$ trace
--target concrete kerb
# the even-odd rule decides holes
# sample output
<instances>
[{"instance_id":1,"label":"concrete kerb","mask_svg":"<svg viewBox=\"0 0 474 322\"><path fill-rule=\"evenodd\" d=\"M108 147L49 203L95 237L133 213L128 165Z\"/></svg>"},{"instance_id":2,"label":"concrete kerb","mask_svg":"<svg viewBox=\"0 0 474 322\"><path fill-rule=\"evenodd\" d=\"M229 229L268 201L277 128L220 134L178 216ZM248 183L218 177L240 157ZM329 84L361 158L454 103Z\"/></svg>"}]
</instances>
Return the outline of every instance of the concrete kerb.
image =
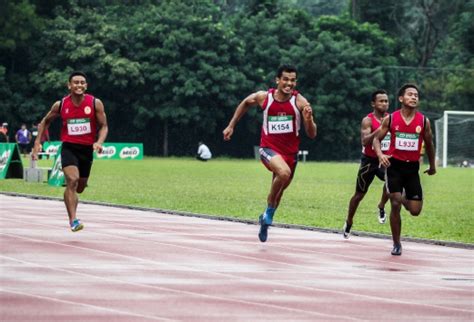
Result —
<instances>
[{"instance_id":1,"label":"concrete kerb","mask_svg":"<svg viewBox=\"0 0 474 322\"><path fill-rule=\"evenodd\" d=\"M144 211L166 214L201 218L205 219L226 221L235 222L253 225L258 225L258 220L251 220L234 218L230 217L209 215L189 212L171 210L156 208L151 208L136 206L116 204L93 201L81 200L80 203L102 206ZM449 241L436 240L410 237L402 237L401 240L406 241L427 244L450 247L469 249L474 249L474 244ZM275 223L271 226L286 229L295 229L313 231L328 233L341 234L341 230L337 229L326 228L305 226L304 225L282 224ZM63 198L26 194L10 192L0 192L0 194L16 197L22 197L40 200L50 200L63 201ZM376 238L381 239L391 239L391 235L359 231L351 231L351 234L355 236Z\"/></svg>"}]
</instances>

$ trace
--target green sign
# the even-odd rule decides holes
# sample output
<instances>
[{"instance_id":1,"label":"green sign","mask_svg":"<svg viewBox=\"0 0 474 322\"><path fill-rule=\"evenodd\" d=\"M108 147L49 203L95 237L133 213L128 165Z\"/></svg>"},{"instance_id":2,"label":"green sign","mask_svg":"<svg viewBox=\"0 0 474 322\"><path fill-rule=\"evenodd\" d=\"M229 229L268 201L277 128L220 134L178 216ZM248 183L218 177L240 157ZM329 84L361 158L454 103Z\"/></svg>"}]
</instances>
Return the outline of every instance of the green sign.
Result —
<instances>
[{"instance_id":1,"label":"green sign","mask_svg":"<svg viewBox=\"0 0 474 322\"><path fill-rule=\"evenodd\" d=\"M119 143L107 142L102 145L104 150L100 153L94 152L94 159L132 160L142 160L144 155L143 154L143 143ZM43 147L44 152L54 155L59 152L57 151L61 145L61 141L53 141L49 142L44 142Z\"/></svg>"},{"instance_id":2,"label":"green sign","mask_svg":"<svg viewBox=\"0 0 474 322\"><path fill-rule=\"evenodd\" d=\"M94 152L94 159L103 159L126 160L124 159L133 160L143 160L143 143L105 143L101 146L103 146L103 152L99 153Z\"/></svg>"},{"instance_id":3,"label":"green sign","mask_svg":"<svg viewBox=\"0 0 474 322\"><path fill-rule=\"evenodd\" d=\"M56 155L62 143L61 141L49 141L43 143L43 150L45 153L49 153L51 155Z\"/></svg>"},{"instance_id":4,"label":"green sign","mask_svg":"<svg viewBox=\"0 0 474 322\"><path fill-rule=\"evenodd\" d=\"M23 167L19 152L18 147L16 143L0 143L0 179L13 178L23 178Z\"/></svg>"},{"instance_id":5,"label":"green sign","mask_svg":"<svg viewBox=\"0 0 474 322\"><path fill-rule=\"evenodd\" d=\"M51 171L51 174L48 180L48 184L52 186L63 186L65 181L64 176L64 174L62 170L61 157L61 149L62 145L60 144L58 149L56 150L56 154L54 164Z\"/></svg>"}]
</instances>

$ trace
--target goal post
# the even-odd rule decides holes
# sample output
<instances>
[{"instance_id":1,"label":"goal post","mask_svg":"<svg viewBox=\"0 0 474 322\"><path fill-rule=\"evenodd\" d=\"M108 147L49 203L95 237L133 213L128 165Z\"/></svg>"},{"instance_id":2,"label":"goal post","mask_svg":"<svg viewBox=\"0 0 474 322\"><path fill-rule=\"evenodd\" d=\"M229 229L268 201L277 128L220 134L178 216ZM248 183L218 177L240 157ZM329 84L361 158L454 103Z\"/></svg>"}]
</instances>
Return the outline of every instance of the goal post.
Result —
<instances>
[{"instance_id":1,"label":"goal post","mask_svg":"<svg viewBox=\"0 0 474 322\"><path fill-rule=\"evenodd\" d=\"M466 160L474 160L474 111L444 111L443 117L435 121L436 141L436 158L437 162L441 162L443 168L447 168L448 161L454 163Z\"/></svg>"}]
</instances>

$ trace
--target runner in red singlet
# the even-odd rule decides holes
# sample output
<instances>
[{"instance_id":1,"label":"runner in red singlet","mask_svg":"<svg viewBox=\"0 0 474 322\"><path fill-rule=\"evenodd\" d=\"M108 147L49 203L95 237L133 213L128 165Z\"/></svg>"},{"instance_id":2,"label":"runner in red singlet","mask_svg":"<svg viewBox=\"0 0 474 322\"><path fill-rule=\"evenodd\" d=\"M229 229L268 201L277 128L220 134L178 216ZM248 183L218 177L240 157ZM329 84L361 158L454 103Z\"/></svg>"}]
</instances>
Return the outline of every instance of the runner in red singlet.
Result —
<instances>
[{"instance_id":1,"label":"runner in red singlet","mask_svg":"<svg viewBox=\"0 0 474 322\"><path fill-rule=\"evenodd\" d=\"M64 194L64 200L68 214L70 226L73 232L81 230L84 226L76 216L78 201L78 193L82 193L86 187L92 164L94 150L101 151L108 132L107 122L103 103L92 95L86 94L87 86L86 74L79 72L74 72L69 76L68 87L70 94L59 101L55 102L38 127L38 135L35 141L32 158L37 159L38 154L41 150L41 138L54 119L61 117L62 121L61 136L62 145L61 154L61 161L66 183L66 188Z\"/></svg>"},{"instance_id":2,"label":"runner in red singlet","mask_svg":"<svg viewBox=\"0 0 474 322\"><path fill-rule=\"evenodd\" d=\"M432 133L429 120L421 113L417 111L419 100L419 90L415 84L406 84L399 89L398 96L401 108L384 119L380 129L373 142L375 150L381 165L387 168L386 175L386 184L391 204L390 221L393 243L392 255L401 255L402 249L400 240L401 230L401 220L400 213L402 204L413 216L417 216L421 213L423 202L423 197L419 174L419 163L421 148L424 141L430 167L424 172L432 176L436 173L435 160L435 151L432 139ZM391 135L391 143L390 154L385 155L381 149L380 141L389 131Z\"/></svg>"},{"instance_id":3,"label":"runner in red singlet","mask_svg":"<svg viewBox=\"0 0 474 322\"><path fill-rule=\"evenodd\" d=\"M291 182L296 168L300 139L299 133L302 123L308 138L315 139L317 132L317 128L313 118L312 108L306 99L295 90L297 79L297 72L295 67L287 65L279 66L276 78L277 88L266 91L259 91L249 95L238 105L232 118L223 132L224 141L230 140L236 125L243 115L253 106L260 106L263 113L263 122L261 131L260 156L263 163L273 174L271 188L267 200L267 207L265 211L259 218L260 229L259 238L261 242L265 242L267 238L268 227L272 224L275 211L279 204L284 191Z\"/></svg>"},{"instance_id":4,"label":"runner in red singlet","mask_svg":"<svg viewBox=\"0 0 474 322\"><path fill-rule=\"evenodd\" d=\"M372 145L373 139L376 134L377 129L379 128L383 118L387 116L387 111L389 107L389 100L386 90L376 90L372 95L371 104L373 111L363 118L360 129L362 148L362 155L356 183L356 188L354 193L350 200L349 204L347 217L343 229L343 237L348 239L350 235L354 217L360 202L363 200L375 176L384 182L385 172L385 168L379 166L379 162ZM385 223L386 217L384 208L388 198L388 193L383 186L382 193L377 212L378 219L381 224ZM383 140L382 151L388 151L390 144L390 137L388 134Z\"/></svg>"}]
</instances>

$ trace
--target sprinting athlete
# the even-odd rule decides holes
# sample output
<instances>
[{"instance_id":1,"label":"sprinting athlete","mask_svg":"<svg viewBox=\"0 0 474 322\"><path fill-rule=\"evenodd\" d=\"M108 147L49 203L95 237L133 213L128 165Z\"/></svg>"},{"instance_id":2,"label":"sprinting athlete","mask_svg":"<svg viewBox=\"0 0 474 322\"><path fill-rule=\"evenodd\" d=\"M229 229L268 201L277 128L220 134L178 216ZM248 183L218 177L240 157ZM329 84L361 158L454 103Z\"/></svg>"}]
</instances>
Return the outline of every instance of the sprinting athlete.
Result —
<instances>
[{"instance_id":1,"label":"sprinting athlete","mask_svg":"<svg viewBox=\"0 0 474 322\"><path fill-rule=\"evenodd\" d=\"M266 242L268 234L268 227L272 225L274 214L281 200L284 191L290 184L295 172L300 141L301 122L308 137L314 139L317 134L317 128L313 118L312 108L307 100L295 89L297 81L297 72L295 67L288 65L279 66L275 80L277 87L264 91L259 91L249 95L238 105L232 118L223 132L224 140L230 140L237 123L251 106L260 106L263 113L263 120L259 153L262 162L273 174L271 186L267 201L267 208L259 217L260 230L258 235L261 242Z\"/></svg>"},{"instance_id":2,"label":"sprinting athlete","mask_svg":"<svg viewBox=\"0 0 474 322\"><path fill-rule=\"evenodd\" d=\"M404 84L397 93L401 108L385 118L378 133L375 137L373 142L375 150L381 165L387 168L386 173L386 184L391 204L390 222L393 242L393 248L391 254L397 256L402 254L402 246L400 241L401 229L401 218L400 213L402 204L413 216L418 216L421 212L423 204L423 196L419 173L419 160L423 141L429 161L429 168L424 172L430 175L436 174L435 159L435 151L432 139L432 133L429 119L417 110L419 102L419 91L417 86L413 84ZM380 141L389 131L391 135L391 144L390 155L383 154Z\"/></svg>"},{"instance_id":3,"label":"sprinting athlete","mask_svg":"<svg viewBox=\"0 0 474 322\"><path fill-rule=\"evenodd\" d=\"M387 111L389 107L388 93L384 90L378 90L372 93L371 100L371 104L373 111L363 118L360 129L362 148L362 156L357 178L355 191L350 200L347 217L343 229L343 237L348 239L350 235L354 217L360 202L363 200L375 176L384 182L385 168L379 166L379 162L372 145L373 139L376 134L377 129L379 128L383 118L387 116ZM383 186L382 193L377 212L379 223L383 224L386 220L386 216L384 208L388 198L388 193ZM390 144L390 133L382 140L382 151L388 151Z\"/></svg>"},{"instance_id":4,"label":"sprinting athlete","mask_svg":"<svg viewBox=\"0 0 474 322\"><path fill-rule=\"evenodd\" d=\"M77 194L83 192L87 184L93 160L93 150L102 151L102 145L106 138L108 131L106 116L102 101L86 93L88 83L84 73L76 71L69 76L68 87L70 94L59 101L55 102L38 127L38 134L34 144L33 159L37 159L38 152L42 151L41 138L54 119L61 117L62 121L61 136L62 145L61 156L61 161L66 183L64 194L64 200L68 214L70 227L73 232L83 229L83 225L76 215L79 200Z\"/></svg>"}]
</instances>

